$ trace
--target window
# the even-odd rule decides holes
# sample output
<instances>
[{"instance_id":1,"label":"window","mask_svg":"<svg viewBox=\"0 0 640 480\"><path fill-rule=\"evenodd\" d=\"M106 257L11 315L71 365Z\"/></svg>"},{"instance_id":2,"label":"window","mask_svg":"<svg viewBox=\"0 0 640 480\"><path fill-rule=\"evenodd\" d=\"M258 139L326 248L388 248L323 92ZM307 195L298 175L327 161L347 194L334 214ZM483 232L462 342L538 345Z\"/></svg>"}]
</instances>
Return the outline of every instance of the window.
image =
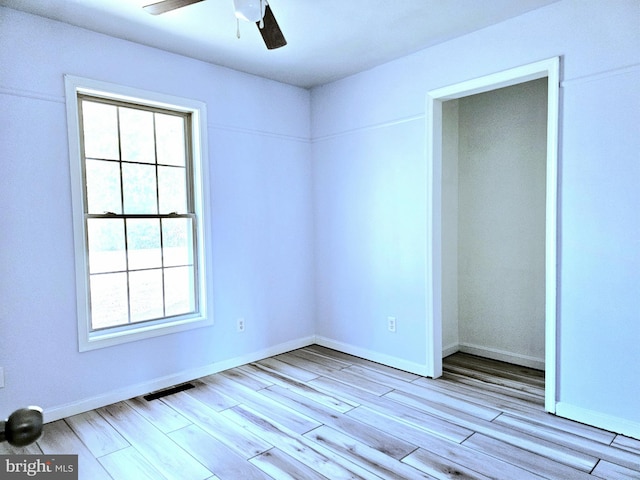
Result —
<instances>
[{"instance_id":1,"label":"window","mask_svg":"<svg viewBox=\"0 0 640 480\"><path fill-rule=\"evenodd\" d=\"M80 351L178 331L211 323L206 317L202 167L204 106L197 102L114 86L75 77L66 76L75 232Z\"/></svg>"}]
</instances>

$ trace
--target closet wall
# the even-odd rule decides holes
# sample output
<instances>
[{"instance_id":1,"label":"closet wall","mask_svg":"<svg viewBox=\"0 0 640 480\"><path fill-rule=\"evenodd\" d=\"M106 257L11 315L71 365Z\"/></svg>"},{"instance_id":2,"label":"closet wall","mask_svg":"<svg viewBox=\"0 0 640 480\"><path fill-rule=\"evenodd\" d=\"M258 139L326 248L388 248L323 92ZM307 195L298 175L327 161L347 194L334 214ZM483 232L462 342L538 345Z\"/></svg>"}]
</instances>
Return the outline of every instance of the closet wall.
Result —
<instances>
[{"instance_id":1,"label":"closet wall","mask_svg":"<svg viewBox=\"0 0 640 480\"><path fill-rule=\"evenodd\" d=\"M544 367L545 301L545 269L546 101L547 86L545 78L445 103L443 186L443 294L444 332L443 343L445 354L460 349L468 352L539 368Z\"/></svg>"}]
</instances>

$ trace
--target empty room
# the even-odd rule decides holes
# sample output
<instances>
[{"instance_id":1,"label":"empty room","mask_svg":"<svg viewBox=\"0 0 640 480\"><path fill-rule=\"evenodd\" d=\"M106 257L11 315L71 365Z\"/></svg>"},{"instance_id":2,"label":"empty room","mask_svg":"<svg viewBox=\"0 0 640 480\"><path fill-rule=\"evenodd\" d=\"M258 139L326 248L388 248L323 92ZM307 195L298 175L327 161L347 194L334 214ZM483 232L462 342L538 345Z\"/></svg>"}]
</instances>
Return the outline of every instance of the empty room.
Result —
<instances>
[{"instance_id":1,"label":"empty room","mask_svg":"<svg viewBox=\"0 0 640 480\"><path fill-rule=\"evenodd\" d=\"M187 0L0 0L0 190L2 230L0 237L0 478L45 478L50 471L70 479L484 479L640 479L640 5L637 0L405 0L401 1Z\"/></svg>"}]
</instances>

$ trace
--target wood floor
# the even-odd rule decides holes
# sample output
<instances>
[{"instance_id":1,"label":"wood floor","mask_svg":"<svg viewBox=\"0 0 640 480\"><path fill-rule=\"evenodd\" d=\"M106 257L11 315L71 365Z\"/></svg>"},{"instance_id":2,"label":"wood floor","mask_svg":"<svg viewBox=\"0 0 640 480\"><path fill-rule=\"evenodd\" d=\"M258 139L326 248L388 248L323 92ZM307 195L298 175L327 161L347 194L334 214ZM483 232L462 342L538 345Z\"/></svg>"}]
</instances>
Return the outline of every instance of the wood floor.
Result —
<instances>
[{"instance_id":1,"label":"wood floor","mask_svg":"<svg viewBox=\"0 0 640 480\"><path fill-rule=\"evenodd\" d=\"M542 372L458 353L444 360L445 376L435 381L317 346L311 346L194 381L195 388L151 401L136 398L48 424L40 441L26 449L27 453L78 454L80 479L181 480L227 479L232 480L277 479L463 479L640 479L640 441L556 417L543 411L544 378ZM23 453L5 445L0 445L0 453Z\"/></svg>"}]
</instances>

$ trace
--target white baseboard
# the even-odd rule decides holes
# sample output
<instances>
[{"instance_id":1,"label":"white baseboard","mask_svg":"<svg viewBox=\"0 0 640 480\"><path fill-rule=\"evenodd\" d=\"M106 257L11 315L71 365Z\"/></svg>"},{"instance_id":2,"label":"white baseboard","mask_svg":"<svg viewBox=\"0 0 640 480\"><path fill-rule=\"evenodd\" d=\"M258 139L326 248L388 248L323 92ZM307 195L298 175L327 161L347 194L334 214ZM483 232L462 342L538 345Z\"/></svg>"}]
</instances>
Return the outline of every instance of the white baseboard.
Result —
<instances>
[{"instance_id":1,"label":"white baseboard","mask_svg":"<svg viewBox=\"0 0 640 480\"><path fill-rule=\"evenodd\" d=\"M315 343L319 345L352 355L395 368L426 377L427 373L426 365L408 361L399 358L338 341L333 340L322 336L315 336Z\"/></svg>"},{"instance_id":2,"label":"white baseboard","mask_svg":"<svg viewBox=\"0 0 640 480\"><path fill-rule=\"evenodd\" d=\"M447 346L443 346L442 353L442 358L445 358L459 351L460 351L460 347L458 343L454 343Z\"/></svg>"},{"instance_id":3,"label":"white baseboard","mask_svg":"<svg viewBox=\"0 0 640 480\"><path fill-rule=\"evenodd\" d=\"M608 431L627 436L640 440L640 423L590 410L563 402L556 403L556 415L562 417L600 428Z\"/></svg>"},{"instance_id":4,"label":"white baseboard","mask_svg":"<svg viewBox=\"0 0 640 480\"><path fill-rule=\"evenodd\" d=\"M520 354L467 343L459 343L459 351L470 354L514 364L528 367L540 370L545 370L545 362L544 358L539 358Z\"/></svg>"},{"instance_id":5,"label":"white baseboard","mask_svg":"<svg viewBox=\"0 0 640 480\"><path fill-rule=\"evenodd\" d=\"M311 336L280 344L219 362L184 371L171 375L154 379L118 390L59 406L45 409L44 414L44 422L47 423L122 401L179 384L187 382L232 368L314 344L315 336Z\"/></svg>"}]
</instances>

